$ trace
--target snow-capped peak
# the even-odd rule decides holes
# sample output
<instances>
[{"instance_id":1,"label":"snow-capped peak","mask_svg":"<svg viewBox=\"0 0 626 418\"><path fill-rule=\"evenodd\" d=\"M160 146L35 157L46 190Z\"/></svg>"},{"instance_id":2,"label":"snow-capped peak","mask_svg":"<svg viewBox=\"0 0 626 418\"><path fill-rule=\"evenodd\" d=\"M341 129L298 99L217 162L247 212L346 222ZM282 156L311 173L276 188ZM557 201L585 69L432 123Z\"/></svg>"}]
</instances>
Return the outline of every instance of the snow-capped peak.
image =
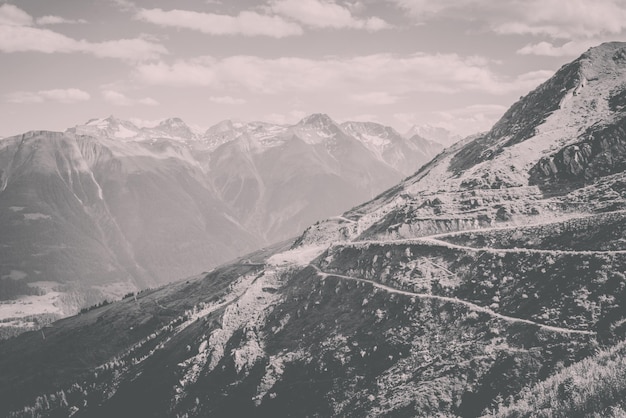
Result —
<instances>
[{"instance_id":1,"label":"snow-capped peak","mask_svg":"<svg viewBox=\"0 0 626 418\"><path fill-rule=\"evenodd\" d=\"M373 122L362 122L348 121L340 125L346 132L354 136L368 135L390 140L393 141L401 139L401 136L394 128Z\"/></svg>"},{"instance_id":2,"label":"snow-capped peak","mask_svg":"<svg viewBox=\"0 0 626 418\"><path fill-rule=\"evenodd\" d=\"M110 115L109 117L92 119L82 125L78 125L67 130L79 134L125 140L139 141L164 138L185 142L191 140L196 140L202 137L202 132L192 129L181 119L176 117L166 119L153 126L147 126L139 127L132 122L120 119Z\"/></svg>"},{"instance_id":3,"label":"snow-capped peak","mask_svg":"<svg viewBox=\"0 0 626 418\"><path fill-rule=\"evenodd\" d=\"M147 133L160 134L164 137L172 139L179 139L186 140L195 139L197 135L192 130L183 120L177 117L166 119L153 129L143 129Z\"/></svg>"},{"instance_id":4,"label":"snow-capped peak","mask_svg":"<svg viewBox=\"0 0 626 418\"><path fill-rule=\"evenodd\" d=\"M321 113L315 113L310 115L303 118L297 125L300 126L312 126L316 128L325 128L336 124L327 114Z\"/></svg>"},{"instance_id":5,"label":"snow-capped peak","mask_svg":"<svg viewBox=\"0 0 626 418\"><path fill-rule=\"evenodd\" d=\"M290 128L291 133L309 144L315 144L324 142L331 138L334 138L338 135L344 133L340 126L326 114L319 113L315 113L304 118L295 125Z\"/></svg>"},{"instance_id":6,"label":"snow-capped peak","mask_svg":"<svg viewBox=\"0 0 626 418\"><path fill-rule=\"evenodd\" d=\"M142 131L138 127L131 122L119 119L112 115L106 118L100 118L92 119L83 125L79 125L68 130L76 133L77 134L95 136L103 136L111 138L124 139L129 139L134 138Z\"/></svg>"},{"instance_id":7,"label":"snow-capped peak","mask_svg":"<svg viewBox=\"0 0 626 418\"><path fill-rule=\"evenodd\" d=\"M415 125L404 134L405 138L409 139L417 135L418 136L424 139L437 142L447 147L459 141L462 137L454 133L443 127L426 124L421 125Z\"/></svg>"}]
</instances>

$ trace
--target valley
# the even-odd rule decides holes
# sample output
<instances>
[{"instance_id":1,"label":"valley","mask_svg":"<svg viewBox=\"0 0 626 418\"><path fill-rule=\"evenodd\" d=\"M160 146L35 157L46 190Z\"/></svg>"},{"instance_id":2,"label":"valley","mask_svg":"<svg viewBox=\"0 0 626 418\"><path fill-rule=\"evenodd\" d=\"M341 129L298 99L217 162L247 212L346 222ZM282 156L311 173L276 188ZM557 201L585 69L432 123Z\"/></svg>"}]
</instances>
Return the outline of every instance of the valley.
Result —
<instances>
[{"instance_id":1,"label":"valley","mask_svg":"<svg viewBox=\"0 0 626 418\"><path fill-rule=\"evenodd\" d=\"M373 123L351 122L340 125L324 114L314 114L291 126L225 121L203 132L195 131L178 118L170 118L151 128L140 128L130 122L112 117L92 120L64 132L32 132L0 141L0 244L4 249L0 255L0 279L5 286L21 286L15 295L0 290L2 328L0 335L13 335L23 329L31 329L104 301L118 300L126 294L197 274L268 244L294 237L309 224L340 212L396 183L440 151L443 146L415 135L406 139L391 128ZM36 282L52 282L55 294L37 286ZM50 293L46 298L27 297L31 292Z\"/></svg>"}]
</instances>

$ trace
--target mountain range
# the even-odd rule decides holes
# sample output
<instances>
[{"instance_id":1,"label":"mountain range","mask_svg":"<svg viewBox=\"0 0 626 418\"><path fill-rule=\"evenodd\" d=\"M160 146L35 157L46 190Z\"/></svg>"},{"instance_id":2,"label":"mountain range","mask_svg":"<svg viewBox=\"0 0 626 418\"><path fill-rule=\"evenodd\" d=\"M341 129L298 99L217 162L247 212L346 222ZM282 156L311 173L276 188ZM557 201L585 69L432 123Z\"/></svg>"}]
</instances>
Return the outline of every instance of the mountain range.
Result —
<instances>
[{"instance_id":1,"label":"mountain range","mask_svg":"<svg viewBox=\"0 0 626 418\"><path fill-rule=\"evenodd\" d=\"M6 327L30 326L40 313L48 319L75 313L81 308L205 271L265 245L294 237L310 224L346 210L357 203L370 198L409 175L443 149L441 144L416 136L405 138L393 129L373 123L352 122L338 124L325 114L314 114L291 126L225 121L203 132L191 128L178 118L167 119L152 127L142 127L113 117L92 120L63 132L34 131L0 140L0 247L0 300L19 299L13 303L0 305L0 318Z\"/></svg>"},{"instance_id":2,"label":"mountain range","mask_svg":"<svg viewBox=\"0 0 626 418\"><path fill-rule=\"evenodd\" d=\"M623 354L626 335L626 171L626 43L606 43L588 51L513 105L490 131L454 144L396 186L339 216L310 226L294 241L282 242L187 280L142 293L57 322L39 332L26 333L0 343L0 396L7 401L0 411L11 416L372 416L507 416L623 416L626 411ZM300 134L302 143L320 145L340 156L343 148L323 135L310 134L310 119L289 129ZM315 116L315 125L327 126L327 119ZM249 148L264 141L246 137ZM360 130L348 127L339 132Z\"/></svg>"}]
</instances>

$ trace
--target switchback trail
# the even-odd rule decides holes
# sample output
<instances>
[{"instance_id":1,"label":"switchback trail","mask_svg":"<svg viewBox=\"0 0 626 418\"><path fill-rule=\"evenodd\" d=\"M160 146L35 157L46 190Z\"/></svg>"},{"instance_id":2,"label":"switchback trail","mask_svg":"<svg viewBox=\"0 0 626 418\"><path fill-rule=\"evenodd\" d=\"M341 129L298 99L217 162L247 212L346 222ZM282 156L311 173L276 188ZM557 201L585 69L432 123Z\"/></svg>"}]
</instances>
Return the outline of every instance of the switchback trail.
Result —
<instances>
[{"instance_id":1,"label":"switchback trail","mask_svg":"<svg viewBox=\"0 0 626 418\"><path fill-rule=\"evenodd\" d=\"M499 319L512 323L522 323L536 326L545 330L560 333L590 335L595 335L596 333L592 331L580 330L551 326L535 322L530 320L507 316L496 312L488 308L457 298L434 295L430 294L418 293L397 289L371 280L332 273L325 272L315 265L309 265L314 268L320 277L336 277L342 279L371 284L376 288L392 293L413 297L436 300L463 305L474 311L482 312Z\"/></svg>"},{"instance_id":2,"label":"switchback trail","mask_svg":"<svg viewBox=\"0 0 626 418\"><path fill-rule=\"evenodd\" d=\"M427 236L429 237L410 238L394 240L370 240L346 242L339 243L333 246L357 247L361 245L382 245L423 244L467 251L476 252L505 253L526 253L558 255L572 254L579 255L587 255L602 254L611 255L626 254L626 250L556 250L540 249L518 248L503 248L481 247L473 247L450 243L446 241L439 240L433 236Z\"/></svg>"}]
</instances>

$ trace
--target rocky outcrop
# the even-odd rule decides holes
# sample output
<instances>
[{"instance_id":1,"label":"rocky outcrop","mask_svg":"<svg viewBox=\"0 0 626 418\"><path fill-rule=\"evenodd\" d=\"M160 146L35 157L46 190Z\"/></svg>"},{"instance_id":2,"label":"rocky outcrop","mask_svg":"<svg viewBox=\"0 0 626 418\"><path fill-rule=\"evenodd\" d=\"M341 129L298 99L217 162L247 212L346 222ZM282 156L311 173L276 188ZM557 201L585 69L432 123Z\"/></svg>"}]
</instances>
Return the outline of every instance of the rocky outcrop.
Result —
<instances>
[{"instance_id":1,"label":"rocky outcrop","mask_svg":"<svg viewBox=\"0 0 626 418\"><path fill-rule=\"evenodd\" d=\"M597 178L623 171L626 167L626 116L616 122L600 127L594 127L582 136L587 138L578 143L566 146L556 153L541 159L530 171L530 185L539 185L547 189L552 189L566 185L574 187L586 184Z\"/></svg>"}]
</instances>

